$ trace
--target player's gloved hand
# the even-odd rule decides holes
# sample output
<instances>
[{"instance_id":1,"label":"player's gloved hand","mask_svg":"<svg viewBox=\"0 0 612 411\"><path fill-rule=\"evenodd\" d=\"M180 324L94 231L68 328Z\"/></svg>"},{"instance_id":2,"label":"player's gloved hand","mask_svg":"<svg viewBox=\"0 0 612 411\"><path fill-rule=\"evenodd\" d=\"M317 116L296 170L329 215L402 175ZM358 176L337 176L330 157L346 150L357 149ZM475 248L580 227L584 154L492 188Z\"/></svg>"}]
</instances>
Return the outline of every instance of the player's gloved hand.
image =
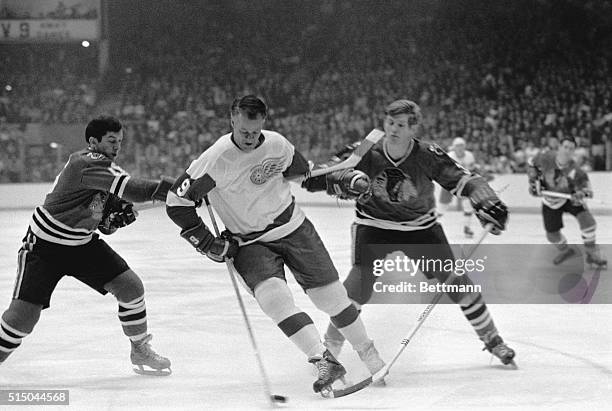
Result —
<instances>
[{"instance_id":1,"label":"player's gloved hand","mask_svg":"<svg viewBox=\"0 0 612 411\"><path fill-rule=\"evenodd\" d=\"M334 172L327 175L327 194L333 195L343 199L361 199L370 195L371 191L371 185L370 178L362 171L351 169L345 169Z\"/></svg>"},{"instance_id":2,"label":"player's gloved hand","mask_svg":"<svg viewBox=\"0 0 612 411\"><path fill-rule=\"evenodd\" d=\"M187 229L181 231L180 235L184 238L199 252L205 255L215 262L224 262L226 258L231 259L238 253L238 242L225 233L220 237L215 238L212 234L206 227L201 220L200 223L194 227Z\"/></svg>"},{"instance_id":3,"label":"player's gloved hand","mask_svg":"<svg viewBox=\"0 0 612 411\"><path fill-rule=\"evenodd\" d=\"M536 180L531 180L530 178L529 183L529 193L530 195L538 197L541 196L540 187L540 185L538 181Z\"/></svg>"},{"instance_id":4,"label":"player's gloved hand","mask_svg":"<svg viewBox=\"0 0 612 411\"><path fill-rule=\"evenodd\" d=\"M499 235L505 228L508 218L508 212L507 207L497 196L490 186L486 185L482 185L474 190L470 195L470 199L476 215L483 226L489 223L493 224L491 231L492 234Z\"/></svg>"},{"instance_id":5,"label":"player's gloved hand","mask_svg":"<svg viewBox=\"0 0 612 411\"><path fill-rule=\"evenodd\" d=\"M117 231L118 228L121 228L133 223L136 219L138 215L137 211L133 210L133 204L127 201L119 200L119 202L114 202L110 208L105 211L103 219L100 222L98 226L98 230L105 235L110 235Z\"/></svg>"},{"instance_id":6,"label":"player's gloved hand","mask_svg":"<svg viewBox=\"0 0 612 411\"><path fill-rule=\"evenodd\" d=\"M168 192L174 184L175 179L166 176L162 176L154 192L151 197L152 201L164 201L165 203Z\"/></svg>"},{"instance_id":7,"label":"player's gloved hand","mask_svg":"<svg viewBox=\"0 0 612 411\"><path fill-rule=\"evenodd\" d=\"M588 190L576 190L571 196L571 201L574 205L578 205L582 204L584 199L592 196L592 193Z\"/></svg>"}]
</instances>

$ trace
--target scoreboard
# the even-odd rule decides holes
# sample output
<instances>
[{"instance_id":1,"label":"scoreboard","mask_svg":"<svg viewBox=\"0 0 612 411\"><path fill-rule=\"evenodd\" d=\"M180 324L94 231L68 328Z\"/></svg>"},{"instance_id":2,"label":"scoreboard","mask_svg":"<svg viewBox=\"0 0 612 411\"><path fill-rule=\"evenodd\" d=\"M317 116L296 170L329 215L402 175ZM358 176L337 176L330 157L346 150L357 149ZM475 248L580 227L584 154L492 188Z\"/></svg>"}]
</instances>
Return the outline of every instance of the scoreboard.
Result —
<instances>
[{"instance_id":1,"label":"scoreboard","mask_svg":"<svg viewBox=\"0 0 612 411\"><path fill-rule=\"evenodd\" d=\"M31 42L68 42L88 40L93 41L100 39L101 0L0 0L0 42L8 43Z\"/></svg>"}]
</instances>

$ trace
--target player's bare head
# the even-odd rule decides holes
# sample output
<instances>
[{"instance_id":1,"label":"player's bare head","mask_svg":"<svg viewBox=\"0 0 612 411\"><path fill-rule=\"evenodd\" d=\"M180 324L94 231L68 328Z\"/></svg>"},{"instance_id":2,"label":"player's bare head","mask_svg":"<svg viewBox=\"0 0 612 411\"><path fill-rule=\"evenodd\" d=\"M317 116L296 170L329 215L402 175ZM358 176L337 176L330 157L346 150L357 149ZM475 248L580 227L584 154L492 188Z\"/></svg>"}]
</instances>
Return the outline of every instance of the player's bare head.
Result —
<instances>
[{"instance_id":1,"label":"player's bare head","mask_svg":"<svg viewBox=\"0 0 612 411\"><path fill-rule=\"evenodd\" d=\"M420 107L414 102L406 99L402 99L391 102L385 109L385 115L394 117L405 114L408 121L408 125L411 126L421 124L422 120L422 116Z\"/></svg>"},{"instance_id":2,"label":"player's bare head","mask_svg":"<svg viewBox=\"0 0 612 411\"><path fill-rule=\"evenodd\" d=\"M261 99L254 95L247 95L240 98L236 98L232 103L230 110L232 118L238 115L242 115L249 119L256 119L260 117L265 119L267 116L267 107L265 103Z\"/></svg>"},{"instance_id":3,"label":"player's bare head","mask_svg":"<svg viewBox=\"0 0 612 411\"><path fill-rule=\"evenodd\" d=\"M267 115L267 108L264 102L254 95L248 95L233 101L231 108L231 112L232 138L234 142L242 151L249 152L257 148L262 140L261 132Z\"/></svg>"},{"instance_id":4,"label":"player's bare head","mask_svg":"<svg viewBox=\"0 0 612 411\"><path fill-rule=\"evenodd\" d=\"M94 137L99 143L104 135L110 132L116 133L122 130L122 126L121 122L117 119L113 117L109 116L100 116L90 121L87 126L85 132L85 140L89 145L90 141L90 137Z\"/></svg>"},{"instance_id":5,"label":"player's bare head","mask_svg":"<svg viewBox=\"0 0 612 411\"><path fill-rule=\"evenodd\" d=\"M86 128L85 136L90 150L103 154L112 159L116 158L119 152L123 138L123 131L121 122L114 117L106 116L100 116L90 121Z\"/></svg>"},{"instance_id":6,"label":"player's bare head","mask_svg":"<svg viewBox=\"0 0 612 411\"><path fill-rule=\"evenodd\" d=\"M561 163L565 163L572 159L576 147L576 143L575 138L569 135L565 136L561 137L559 145L557 149L557 160Z\"/></svg>"}]
</instances>

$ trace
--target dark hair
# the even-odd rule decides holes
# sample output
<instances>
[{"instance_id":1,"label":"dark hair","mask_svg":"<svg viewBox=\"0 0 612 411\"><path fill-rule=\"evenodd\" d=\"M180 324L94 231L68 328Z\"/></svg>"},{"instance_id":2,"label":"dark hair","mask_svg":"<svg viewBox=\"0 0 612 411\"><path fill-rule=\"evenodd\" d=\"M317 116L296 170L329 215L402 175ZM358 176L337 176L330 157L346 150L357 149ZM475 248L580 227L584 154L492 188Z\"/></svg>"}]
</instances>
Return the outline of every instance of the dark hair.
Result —
<instances>
[{"instance_id":1,"label":"dark hair","mask_svg":"<svg viewBox=\"0 0 612 411\"><path fill-rule=\"evenodd\" d=\"M408 114L408 124L411 126L416 124L420 124L422 120L422 116L420 107L414 102L406 99L401 99L391 102L385 109L385 115L395 116L402 114Z\"/></svg>"},{"instance_id":2,"label":"dark hair","mask_svg":"<svg viewBox=\"0 0 612 411\"><path fill-rule=\"evenodd\" d=\"M106 116L102 115L90 121L87 126L85 132L85 139L88 144L90 136L95 138L99 141L101 141L102 137L109 132L117 132L121 130L122 126L121 122L117 119L111 116Z\"/></svg>"},{"instance_id":3,"label":"dark hair","mask_svg":"<svg viewBox=\"0 0 612 411\"><path fill-rule=\"evenodd\" d=\"M236 98L232 103L230 110L231 115L236 115L240 113L240 111L244 111L249 119L255 119L259 114L265 118L267 115L267 107L265 103L261 99L254 95L247 95L240 98Z\"/></svg>"},{"instance_id":4,"label":"dark hair","mask_svg":"<svg viewBox=\"0 0 612 411\"><path fill-rule=\"evenodd\" d=\"M577 144L575 139L572 135L566 134L565 133L558 143L563 144L564 141L569 141L573 143L575 147Z\"/></svg>"}]
</instances>

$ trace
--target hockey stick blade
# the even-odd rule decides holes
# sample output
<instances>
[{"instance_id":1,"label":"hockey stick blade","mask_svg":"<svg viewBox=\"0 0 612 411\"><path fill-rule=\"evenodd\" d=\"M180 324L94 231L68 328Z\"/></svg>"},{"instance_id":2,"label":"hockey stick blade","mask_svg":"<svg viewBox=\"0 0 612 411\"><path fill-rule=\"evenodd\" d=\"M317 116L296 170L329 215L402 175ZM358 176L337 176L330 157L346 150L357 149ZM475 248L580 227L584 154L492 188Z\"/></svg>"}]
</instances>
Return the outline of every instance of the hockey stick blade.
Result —
<instances>
[{"instance_id":1,"label":"hockey stick blade","mask_svg":"<svg viewBox=\"0 0 612 411\"><path fill-rule=\"evenodd\" d=\"M329 396L331 398L338 398L352 394L361 390L371 385L375 385L383 380L389 372L389 366L385 365L380 371L375 374L364 379L354 384L345 387L332 390Z\"/></svg>"},{"instance_id":2,"label":"hockey stick blade","mask_svg":"<svg viewBox=\"0 0 612 411\"><path fill-rule=\"evenodd\" d=\"M336 171L354 167L360 162L362 158L385 134L383 131L377 129L373 129L365 138L363 142L354 150L346 160L332 166L317 169L311 171L308 177L316 177L328 174Z\"/></svg>"}]
</instances>

